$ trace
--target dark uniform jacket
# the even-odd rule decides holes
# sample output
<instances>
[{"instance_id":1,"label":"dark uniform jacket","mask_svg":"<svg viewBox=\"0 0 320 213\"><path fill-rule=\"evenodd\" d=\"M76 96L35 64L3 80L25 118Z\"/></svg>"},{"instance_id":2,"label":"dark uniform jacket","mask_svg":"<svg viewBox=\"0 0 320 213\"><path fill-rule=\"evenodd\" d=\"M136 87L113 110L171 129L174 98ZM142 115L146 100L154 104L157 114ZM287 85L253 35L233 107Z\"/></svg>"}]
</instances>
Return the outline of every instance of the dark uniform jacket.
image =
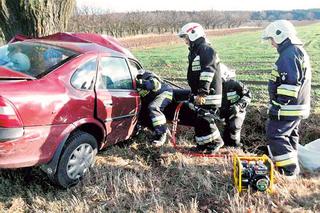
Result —
<instances>
[{"instance_id":1,"label":"dark uniform jacket","mask_svg":"<svg viewBox=\"0 0 320 213\"><path fill-rule=\"evenodd\" d=\"M167 95L170 100L172 99L172 90L173 90L171 86L165 83L155 74L151 72L147 71L146 71L141 75L137 75L138 80L141 80L140 82L138 81L137 84L138 90L141 97L149 102L155 99L159 94Z\"/></svg>"},{"instance_id":2,"label":"dark uniform jacket","mask_svg":"<svg viewBox=\"0 0 320 213\"><path fill-rule=\"evenodd\" d=\"M271 78L269 81L268 88L270 99L270 104L268 114L271 119L280 120L290 120L303 119L309 117L310 107L311 75L311 70L309 58L307 54L301 45L293 45L289 39L287 39L278 47L279 57L275 64L276 69L272 71Z\"/></svg>"},{"instance_id":3,"label":"dark uniform jacket","mask_svg":"<svg viewBox=\"0 0 320 213\"><path fill-rule=\"evenodd\" d=\"M204 38L200 38L195 41L191 43L190 50L188 58L189 62L187 77L189 86L191 87L191 91L193 95L206 95L206 105L210 105L216 107L221 107L222 89L222 82L221 75L219 67L219 59L217 54L211 46L211 45L206 42Z\"/></svg>"},{"instance_id":4,"label":"dark uniform jacket","mask_svg":"<svg viewBox=\"0 0 320 213\"><path fill-rule=\"evenodd\" d=\"M237 105L240 109L240 111L244 111L247 106L251 101L252 97L251 93L247 87L241 82L236 80L230 79L223 82L223 90L222 105L220 109L220 117L225 118L230 116L229 113L231 106Z\"/></svg>"}]
</instances>

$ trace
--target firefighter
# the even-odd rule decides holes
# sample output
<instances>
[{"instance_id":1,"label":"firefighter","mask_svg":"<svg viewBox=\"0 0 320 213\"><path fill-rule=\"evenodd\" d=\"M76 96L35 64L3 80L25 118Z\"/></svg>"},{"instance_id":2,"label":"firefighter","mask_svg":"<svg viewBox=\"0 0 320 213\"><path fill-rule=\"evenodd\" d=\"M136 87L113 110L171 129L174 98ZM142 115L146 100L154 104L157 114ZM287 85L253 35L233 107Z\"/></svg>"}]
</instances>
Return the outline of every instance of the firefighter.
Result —
<instances>
[{"instance_id":1,"label":"firefighter","mask_svg":"<svg viewBox=\"0 0 320 213\"><path fill-rule=\"evenodd\" d=\"M266 129L267 138L269 143L268 148L270 155L281 173L294 179L299 173L299 168L297 154L297 146L299 142L299 127L301 119L305 119L309 116L310 108L311 72L310 62L308 55L302 46L302 42L298 39L294 26L288 20L277 20L268 25L263 32L262 38L270 41L272 46L276 48L279 56L275 64L275 70L272 71L268 86L270 100L268 112L269 117Z\"/></svg>"},{"instance_id":2,"label":"firefighter","mask_svg":"<svg viewBox=\"0 0 320 213\"><path fill-rule=\"evenodd\" d=\"M181 30L178 34L179 37L184 39L189 48L188 63L189 61L187 76L188 83L191 89L191 94L194 99L194 104L187 104L183 106L189 110L190 118L195 118L195 138L196 146L191 148L191 151L197 152L208 153L217 152L224 144L219 131L214 120L217 109L221 106L222 92L222 82L219 67L219 58L216 52L206 40L204 30L200 24L194 23L188 23L181 28Z\"/></svg>"},{"instance_id":3,"label":"firefighter","mask_svg":"<svg viewBox=\"0 0 320 213\"><path fill-rule=\"evenodd\" d=\"M220 119L224 120L224 124L223 138L225 145L232 146L241 147L242 145L240 141L241 130L245 117L246 113L246 109L248 105L251 101L252 96L249 90L242 82L235 80L235 71L229 68L223 64L220 64L220 66L223 83L222 82L223 88L222 105L220 109Z\"/></svg>"},{"instance_id":4,"label":"firefighter","mask_svg":"<svg viewBox=\"0 0 320 213\"><path fill-rule=\"evenodd\" d=\"M149 126L150 121L153 128L155 132L155 136L152 144L157 147L163 145L166 141L167 137L167 133L166 118L163 112L166 106L167 106L171 103L173 94L173 90L171 86L165 83L155 74L149 71L139 70L139 73L136 77L137 89L141 97L142 101L142 107L139 120L140 125Z\"/></svg>"}]
</instances>

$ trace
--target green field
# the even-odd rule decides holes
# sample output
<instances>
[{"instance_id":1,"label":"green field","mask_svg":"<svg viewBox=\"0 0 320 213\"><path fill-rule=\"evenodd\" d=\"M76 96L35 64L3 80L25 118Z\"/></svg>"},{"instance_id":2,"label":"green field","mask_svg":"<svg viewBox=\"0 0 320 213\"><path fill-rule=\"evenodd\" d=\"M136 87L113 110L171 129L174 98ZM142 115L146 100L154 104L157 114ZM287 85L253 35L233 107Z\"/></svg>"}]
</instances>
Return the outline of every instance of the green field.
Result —
<instances>
[{"instance_id":1,"label":"green field","mask_svg":"<svg viewBox=\"0 0 320 213\"><path fill-rule=\"evenodd\" d=\"M216 51L217 51L222 62L231 67L237 70L237 78L242 81L258 81L267 82L274 63L278 56L277 52L268 42L261 40L261 31L255 32L247 32L234 34L226 36L210 37L209 39ZM188 51L182 40L180 44L172 45L149 49L134 49L133 52L142 63L146 69L149 69L159 74L160 76L172 78L177 77L186 77ZM311 59L313 74L313 85L319 85L320 83L320 33L320 23L310 25L297 28L298 34L302 41L306 44L305 48ZM250 85L255 96L254 102L256 103L261 101L265 102L267 95L266 82L265 86L257 85ZM320 93L319 89L313 89L314 104L319 103Z\"/></svg>"},{"instance_id":2,"label":"green field","mask_svg":"<svg viewBox=\"0 0 320 213\"><path fill-rule=\"evenodd\" d=\"M37 167L31 171L23 169L11 170L0 169L0 212L91 212L177 212L181 213L212 212L245 212L249 213L254 212L264 213L275 212L320 212L320 183L319 172L312 172L304 171L299 179L291 181L276 173L276 182L273 194L248 191L239 194L233 184L232 162L231 158L220 158L192 157L180 153L169 143L158 149L150 145L151 133L147 131L126 142L112 146L98 154L95 166L80 184L67 190L60 189L52 185L48 179ZM258 147L265 147L266 140L264 127L266 119L267 91L266 83L273 64L277 57L276 51L267 43L260 42L260 32L246 32L220 37L209 38L218 52L223 63L237 69L237 78L243 81L261 81L261 84L254 83L248 85L254 95L253 104L249 107L242 133L242 139L245 145L245 151L229 147L225 150L234 153L251 155L258 152ZM310 117L302 123L301 134L302 142L307 142L320 137L320 118L319 114L320 82L319 76L320 68L320 24L298 27L299 35L307 44L306 49L311 57L313 69L313 100L312 105L313 111ZM167 78L182 78L186 76L187 60L188 49L181 40L181 44L153 48L137 49L132 50L145 67ZM193 132L190 128L179 126L177 142L181 145L188 147L192 145Z\"/></svg>"}]
</instances>

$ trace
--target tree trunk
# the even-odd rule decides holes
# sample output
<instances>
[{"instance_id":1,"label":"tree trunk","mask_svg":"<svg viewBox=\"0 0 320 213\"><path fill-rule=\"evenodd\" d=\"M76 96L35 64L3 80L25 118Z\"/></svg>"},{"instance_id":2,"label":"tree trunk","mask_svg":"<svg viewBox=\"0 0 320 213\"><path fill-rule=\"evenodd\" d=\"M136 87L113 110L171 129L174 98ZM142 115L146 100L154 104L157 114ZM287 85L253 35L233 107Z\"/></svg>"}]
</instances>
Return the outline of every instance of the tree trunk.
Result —
<instances>
[{"instance_id":1,"label":"tree trunk","mask_svg":"<svg viewBox=\"0 0 320 213\"><path fill-rule=\"evenodd\" d=\"M21 34L33 37L37 37L46 35L65 30L68 22L68 20L74 9L75 5L75 0L0 0L0 27L2 30L6 41L8 41L17 34Z\"/></svg>"}]
</instances>

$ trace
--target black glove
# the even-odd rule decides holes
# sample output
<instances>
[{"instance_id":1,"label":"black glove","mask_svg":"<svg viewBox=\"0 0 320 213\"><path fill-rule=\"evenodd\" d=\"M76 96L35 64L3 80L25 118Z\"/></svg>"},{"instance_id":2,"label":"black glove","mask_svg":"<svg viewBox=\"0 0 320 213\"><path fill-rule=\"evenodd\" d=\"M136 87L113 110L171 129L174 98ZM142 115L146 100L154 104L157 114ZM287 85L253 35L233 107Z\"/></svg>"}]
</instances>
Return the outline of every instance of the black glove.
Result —
<instances>
[{"instance_id":1,"label":"black glove","mask_svg":"<svg viewBox=\"0 0 320 213\"><path fill-rule=\"evenodd\" d=\"M280 111L281 107L280 105L276 105L272 104L273 105L269 108L268 115L269 113L269 118L272 120L280 120Z\"/></svg>"}]
</instances>

